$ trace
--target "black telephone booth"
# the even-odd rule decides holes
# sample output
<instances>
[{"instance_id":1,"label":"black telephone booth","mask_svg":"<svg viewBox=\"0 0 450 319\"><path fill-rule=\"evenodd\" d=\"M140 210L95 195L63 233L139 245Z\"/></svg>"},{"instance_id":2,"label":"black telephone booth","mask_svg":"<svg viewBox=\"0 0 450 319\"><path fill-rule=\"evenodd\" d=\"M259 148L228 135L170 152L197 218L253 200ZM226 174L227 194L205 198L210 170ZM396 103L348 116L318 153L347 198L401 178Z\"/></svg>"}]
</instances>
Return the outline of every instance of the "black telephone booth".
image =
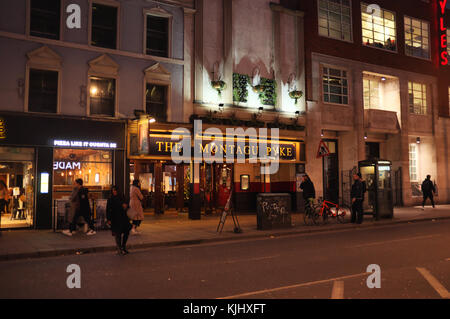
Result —
<instances>
[{"instance_id":1,"label":"black telephone booth","mask_svg":"<svg viewBox=\"0 0 450 319\"><path fill-rule=\"evenodd\" d=\"M377 221L381 218L393 218L393 196L391 175L392 169L392 164L390 161L380 160L368 160L366 161L359 162L359 170L363 179L366 183L367 191L365 195L363 206L365 215L372 215Z\"/></svg>"}]
</instances>

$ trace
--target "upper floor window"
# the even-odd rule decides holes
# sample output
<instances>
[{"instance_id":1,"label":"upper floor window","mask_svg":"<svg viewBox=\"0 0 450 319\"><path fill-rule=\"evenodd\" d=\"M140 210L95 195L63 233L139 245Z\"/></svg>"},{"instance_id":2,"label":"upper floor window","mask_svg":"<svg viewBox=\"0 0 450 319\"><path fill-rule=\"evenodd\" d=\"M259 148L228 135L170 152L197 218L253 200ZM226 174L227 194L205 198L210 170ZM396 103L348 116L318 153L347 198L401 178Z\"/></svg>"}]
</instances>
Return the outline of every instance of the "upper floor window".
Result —
<instances>
[{"instance_id":1,"label":"upper floor window","mask_svg":"<svg viewBox=\"0 0 450 319\"><path fill-rule=\"evenodd\" d=\"M92 21L91 40L91 44L95 46L106 48L115 49L117 48L117 26L118 8L114 6L110 6L96 3L92 3Z\"/></svg>"},{"instance_id":2,"label":"upper floor window","mask_svg":"<svg viewBox=\"0 0 450 319\"><path fill-rule=\"evenodd\" d=\"M168 89L167 86L155 85L156 84L146 83L146 112L150 115L155 118L157 122L167 122L167 93Z\"/></svg>"},{"instance_id":3,"label":"upper floor window","mask_svg":"<svg viewBox=\"0 0 450 319\"><path fill-rule=\"evenodd\" d=\"M60 22L61 6L60 0L30 0L30 26L29 35L34 36L52 39L59 40L60 36Z\"/></svg>"},{"instance_id":4,"label":"upper floor window","mask_svg":"<svg viewBox=\"0 0 450 319\"><path fill-rule=\"evenodd\" d=\"M348 41L352 41L352 33L351 10L351 4L350 0L318 0L319 14L319 35L335 39Z\"/></svg>"},{"instance_id":5,"label":"upper floor window","mask_svg":"<svg viewBox=\"0 0 450 319\"><path fill-rule=\"evenodd\" d=\"M58 97L58 72L54 71L35 69L29 69L29 81L28 104L28 111L32 112L53 113L57 113Z\"/></svg>"},{"instance_id":6,"label":"upper floor window","mask_svg":"<svg viewBox=\"0 0 450 319\"><path fill-rule=\"evenodd\" d=\"M410 82L408 83L409 97L409 105L410 113L414 114L423 115L427 115L427 91L426 84Z\"/></svg>"},{"instance_id":7,"label":"upper floor window","mask_svg":"<svg viewBox=\"0 0 450 319\"><path fill-rule=\"evenodd\" d=\"M89 89L90 97L90 115L98 116L113 117L115 116L116 88L116 83L115 79L110 78L106 78L94 76L90 76L89 79L90 85Z\"/></svg>"},{"instance_id":8,"label":"upper floor window","mask_svg":"<svg viewBox=\"0 0 450 319\"><path fill-rule=\"evenodd\" d=\"M429 31L429 23L425 21L408 17L404 17L405 27L405 47L406 55L422 58L428 59L430 58Z\"/></svg>"},{"instance_id":9,"label":"upper floor window","mask_svg":"<svg viewBox=\"0 0 450 319\"><path fill-rule=\"evenodd\" d=\"M147 15L146 54L151 55L165 57L169 57L169 18L156 16L152 15Z\"/></svg>"},{"instance_id":10,"label":"upper floor window","mask_svg":"<svg viewBox=\"0 0 450 319\"><path fill-rule=\"evenodd\" d=\"M348 92L348 85L347 72L342 70L325 67L323 69L323 96L324 102L330 103L343 104L348 104L349 97Z\"/></svg>"},{"instance_id":11,"label":"upper floor window","mask_svg":"<svg viewBox=\"0 0 450 319\"><path fill-rule=\"evenodd\" d=\"M367 109L378 109L380 106L380 82L374 79L363 79L363 86L364 104L364 108Z\"/></svg>"},{"instance_id":12,"label":"upper floor window","mask_svg":"<svg viewBox=\"0 0 450 319\"><path fill-rule=\"evenodd\" d=\"M371 12L370 7L366 4L361 4L362 26L362 41L364 45L393 51L397 51L396 32L396 22L395 15L393 12L383 9L378 12Z\"/></svg>"}]
</instances>

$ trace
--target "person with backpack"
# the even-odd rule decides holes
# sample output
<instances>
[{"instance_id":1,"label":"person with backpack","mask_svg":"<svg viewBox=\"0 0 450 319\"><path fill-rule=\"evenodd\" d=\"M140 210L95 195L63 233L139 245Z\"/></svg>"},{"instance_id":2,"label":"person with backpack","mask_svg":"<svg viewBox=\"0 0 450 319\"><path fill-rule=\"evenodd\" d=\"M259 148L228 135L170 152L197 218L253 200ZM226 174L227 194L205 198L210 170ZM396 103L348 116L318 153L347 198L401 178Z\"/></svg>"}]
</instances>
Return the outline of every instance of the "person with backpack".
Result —
<instances>
[{"instance_id":1,"label":"person with backpack","mask_svg":"<svg viewBox=\"0 0 450 319\"><path fill-rule=\"evenodd\" d=\"M91 211L89 199L89 193L87 188L83 187L83 180L78 178L75 182L75 186L71 196L71 210L73 213L73 218L68 230L64 230L62 233L67 236L72 236L76 229L76 226L80 217L84 217L83 218L86 224L88 224L89 229L85 235L91 236L96 234L91 216Z\"/></svg>"},{"instance_id":2,"label":"person with backpack","mask_svg":"<svg viewBox=\"0 0 450 319\"><path fill-rule=\"evenodd\" d=\"M422 209L423 210L424 210L426 201L429 197L432 204L432 207L435 208L434 197L435 192L436 194L436 189L432 181L431 182L431 177L429 174L426 179L423 182L421 187L422 187L423 198Z\"/></svg>"}]
</instances>

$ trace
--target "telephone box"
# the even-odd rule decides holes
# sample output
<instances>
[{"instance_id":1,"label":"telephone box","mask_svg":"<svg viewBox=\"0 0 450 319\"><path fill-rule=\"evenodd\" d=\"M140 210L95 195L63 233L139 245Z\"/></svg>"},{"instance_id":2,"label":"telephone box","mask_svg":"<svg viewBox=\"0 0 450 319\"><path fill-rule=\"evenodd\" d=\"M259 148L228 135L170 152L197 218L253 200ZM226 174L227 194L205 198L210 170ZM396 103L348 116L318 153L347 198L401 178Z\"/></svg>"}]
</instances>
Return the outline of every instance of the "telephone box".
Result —
<instances>
[{"instance_id":1,"label":"telephone box","mask_svg":"<svg viewBox=\"0 0 450 319\"><path fill-rule=\"evenodd\" d=\"M363 181L365 181L367 190L365 194L363 205L364 213L366 215L372 215L377 221L381 218L393 218L393 196L391 172L392 172L392 164L390 161L382 160L368 160L359 162L359 170L362 176Z\"/></svg>"}]
</instances>

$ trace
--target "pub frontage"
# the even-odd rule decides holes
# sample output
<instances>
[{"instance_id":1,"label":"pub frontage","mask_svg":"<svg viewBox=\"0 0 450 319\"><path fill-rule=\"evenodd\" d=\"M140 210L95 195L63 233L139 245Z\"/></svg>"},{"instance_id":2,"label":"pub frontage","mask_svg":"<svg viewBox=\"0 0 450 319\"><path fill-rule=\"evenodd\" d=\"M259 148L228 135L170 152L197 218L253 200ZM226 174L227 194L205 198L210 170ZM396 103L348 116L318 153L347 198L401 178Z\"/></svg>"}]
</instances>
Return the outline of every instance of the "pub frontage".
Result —
<instances>
[{"instance_id":1,"label":"pub frontage","mask_svg":"<svg viewBox=\"0 0 450 319\"><path fill-rule=\"evenodd\" d=\"M117 185L122 189L126 189L125 166L126 161L125 144L126 121L117 120L78 119L65 116L50 116L2 112L0 116L4 131L0 140L0 179L5 186L9 196L6 207L2 211L1 229L27 228L32 229L59 229L67 220L67 204L75 179L81 179L90 192L95 214L97 213L95 203L100 204L110 196L111 185Z\"/></svg>"},{"instance_id":2,"label":"pub frontage","mask_svg":"<svg viewBox=\"0 0 450 319\"><path fill-rule=\"evenodd\" d=\"M299 185L305 170L306 157L304 140L298 138L280 136L276 142L270 140L271 132L265 137L260 136L258 132L244 129L231 128L236 134L227 137L227 127L214 128L217 134L210 134L212 127L205 125L199 134L193 125L149 124L145 121L133 120L128 123L128 155L130 163L130 180L139 179L145 200L144 205L146 209L154 210L156 215L171 212L188 212L191 219L201 219L201 215L208 215L222 211L230 196L236 213L256 213L257 195L261 193L286 193L291 195L293 211L301 210L302 203ZM270 164L254 159L259 153L258 147L265 144L269 155L279 156L279 166L275 173L271 174L268 169ZM180 154L183 162L175 163L172 156L173 151ZM187 140L191 148L189 156L184 152L182 145Z\"/></svg>"}]
</instances>

